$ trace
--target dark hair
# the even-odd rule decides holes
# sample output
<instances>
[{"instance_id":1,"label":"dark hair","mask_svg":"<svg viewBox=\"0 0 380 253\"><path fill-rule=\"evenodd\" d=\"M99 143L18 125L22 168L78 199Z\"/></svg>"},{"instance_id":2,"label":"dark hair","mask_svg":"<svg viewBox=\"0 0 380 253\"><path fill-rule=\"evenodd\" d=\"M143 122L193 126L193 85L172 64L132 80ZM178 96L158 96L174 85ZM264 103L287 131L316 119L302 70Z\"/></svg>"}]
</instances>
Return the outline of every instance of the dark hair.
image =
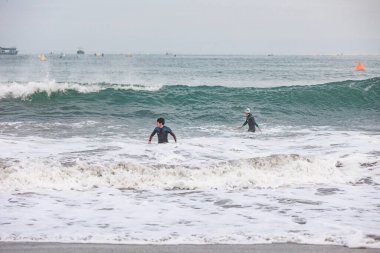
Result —
<instances>
[{"instance_id":1,"label":"dark hair","mask_svg":"<svg viewBox=\"0 0 380 253\"><path fill-rule=\"evenodd\" d=\"M158 118L157 121L158 122L163 124L164 126L165 122L165 119L163 118Z\"/></svg>"}]
</instances>

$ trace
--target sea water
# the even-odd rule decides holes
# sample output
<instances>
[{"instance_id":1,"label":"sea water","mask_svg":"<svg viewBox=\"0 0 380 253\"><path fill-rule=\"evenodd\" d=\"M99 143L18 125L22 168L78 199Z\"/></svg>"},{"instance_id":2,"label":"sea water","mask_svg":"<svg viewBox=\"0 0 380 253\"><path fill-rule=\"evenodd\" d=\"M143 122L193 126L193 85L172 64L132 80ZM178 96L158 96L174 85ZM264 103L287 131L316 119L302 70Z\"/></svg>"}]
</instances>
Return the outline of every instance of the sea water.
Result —
<instances>
[{"instance_id":1,"label":"sea water","mask_svg":"<svg viewBox=\"0 0 380 253\"><path fill-rule=\"evenodd\" d=\"M159 244L194 243L261 243L286 242L345 245L351 247L380 247L380 56L240 56L106 55L102 57L68 55L62 58L49 54L47 62L42 62L34 55L0 56L0 241L34 241ZM179 142L159 145L155 136L152 144L146 143L158 117L162 117L177 136ZM238 129L245 120L243 112L249 106L263 132L249 133L246 128ZM367 68L367 72L354 72L354 66L360 59Z\"/></svg>"}]
</instances>

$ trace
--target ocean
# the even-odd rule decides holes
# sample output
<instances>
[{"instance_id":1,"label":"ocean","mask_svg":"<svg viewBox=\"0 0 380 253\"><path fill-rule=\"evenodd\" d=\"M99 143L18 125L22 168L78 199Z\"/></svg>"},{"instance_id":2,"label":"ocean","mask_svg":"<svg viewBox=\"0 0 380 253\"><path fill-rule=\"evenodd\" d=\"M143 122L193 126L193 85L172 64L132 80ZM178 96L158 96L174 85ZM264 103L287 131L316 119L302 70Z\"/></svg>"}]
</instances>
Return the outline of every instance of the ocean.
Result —
<instances>
[{"instance_id":1,"label":"ocean","mask_svg":"<svg viewBox=\"0 0 380 253\"><path fill-rule=\"evenodd\" d=\"M380 247L380 56L275 56L155 55L107 55L103 57L49 54L46 61L40 61L36 55L0 56L0 241L30 241L155 244L195 244L216 243L247 244L288 242L314 244L333 244L351 247ZM178 139L177 144L170 138L168 144L157 144L157 137L148 145L148 140L158 117L163 117ZM246 128L238 129L245 120L243 113L248 106L263 132L249 133ZM355 72L354 68L359 59L367 67L367 72Z\"/></svg>"}]
</instances>

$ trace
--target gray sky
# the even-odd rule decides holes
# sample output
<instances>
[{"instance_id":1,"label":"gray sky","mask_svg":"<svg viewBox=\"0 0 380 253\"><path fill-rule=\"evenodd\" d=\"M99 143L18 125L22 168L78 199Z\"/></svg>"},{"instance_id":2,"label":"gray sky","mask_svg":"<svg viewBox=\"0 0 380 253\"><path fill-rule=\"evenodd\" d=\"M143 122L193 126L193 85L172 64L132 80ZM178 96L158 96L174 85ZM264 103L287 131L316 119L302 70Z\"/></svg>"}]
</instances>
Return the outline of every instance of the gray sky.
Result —
<instances>
[{"instance_id":1,"label":"gray sky","mask_svg":"<svg viewBox=\"0 0 380 253\"><path fill-rule=\"evenodd\" d=\"M20 53L61 52L71 53L82 47L87 52L122 53L162 53L166 52L194 54L265 54L269 53L280 54L380 54L380 1L374 0L214 0L111 0L104 1L86 0L0 0L0 46L17 46Z\"/></svg>"}]
</instances>

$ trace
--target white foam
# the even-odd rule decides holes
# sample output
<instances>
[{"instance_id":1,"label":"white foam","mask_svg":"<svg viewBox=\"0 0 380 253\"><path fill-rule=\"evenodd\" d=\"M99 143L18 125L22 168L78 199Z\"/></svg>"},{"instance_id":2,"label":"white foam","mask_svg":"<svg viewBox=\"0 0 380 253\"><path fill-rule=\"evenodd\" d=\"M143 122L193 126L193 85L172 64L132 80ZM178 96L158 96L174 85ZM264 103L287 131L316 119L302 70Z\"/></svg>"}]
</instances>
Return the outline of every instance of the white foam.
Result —
<instances>
[{"instance_id":1,"label":"white foam","mask_svg":"<svg viewBox=\"0 0 380 253\"><path fill-rule=\"evenodd\" d=\"M370 158L367 154L377 148L380 138L354 133L334 133L330 141L321 142L319 137L309 130L302 130L303 135L286 139L275 137L278 131L266 130L273 133L273 137L260 135L253 139L245 139L245 133L241 133L242 136L181 139L179 144L149 145L144 142L123 137L97 138L70 138L52 139L37 137L13 137L0 139L0 151L3 169L0 173L0 188L4 190L31 190L39 188L52 189L89 189L97 187L152 189L241 189L262 187L271 188L309 184L322 184L354 182L364 176L359 163L377 161L375 157ZM361 153L357 152L359 146ZM319 134L325 134L320 130Z\"/></svg>"},{"instance_id":2,"label":"white foam","mask_svg":"<svg viewBox=\"0 0 380 253\"><path fill-rule=\"evenodd\" d=\"M379 233L378 209L379 157L380 136L357 131L347 132L333 131L325 128L315 129L285 129L277 128L265 129L263 134L254 135L224 128L224 134L217 137L192 137L184 140L178 132L179 144L146 145L146 138L132 139L124 135L107 137L96 136L52 139L45 137L0 135L0 205L4 210L0 214L3 225L0 231L0 241L43 241L107 243L149 243L166 244L189 243L268 243L285 242L345 245L351 247L380 247L376 237ZM360 163L371 163L368 168Z\"/></svg>"},{"instance_id":3,"label":"white foam","mask_svg":"<svg viewBox=\"0 0 380 253\"><path fill-rule=\"evenodd\" d=\"M10 97L17 98L26 99L27 97L39 92L46 92L48 96L55 92L66 92L72 90L76 91L80 93L93 93L98 92L102 90L108 89L123 90L141 90L154 91L159 90L162 86L147 86L132 84L119 84L115 85L111 84L90 84L68 83L57 83L54 81L48 81L44 82L37 82L19 83L15 82L11 83L4 83L0 84L0 98Z\"/></svg>"},{"instance_id":4,"label":"white foam","mask_svg":"<svg viewBox=\"0 0 380 253\"><path fill-rule=\"evenodd\" d=\"M5 191L14 190L31 190L41 188L62 190L67 189L87 190L92 188L101 187L147 189L242 189L262 187L268 187L272 188L308 184L346 183L358 179L358 175L348 168L335 168L336 161L331 161L296 155L271 155L273 156L235 161L223 162L197 168L186 167L178 165L174 166L160 165L155 166L132 163L123 163L104 165L90 164L78 161L72 166L63 164L58 161L40 160L33 159L4 166L0 174L0 189Z\"/></svg>"},{"instance_id":5,"label":"white foam","mask_svg":"<svg viewBox=\"0 0 380 253\"><path fill-rule=\"evenodd\" d=\"M99 189L92 191L53 191L45 190L35 193L4 193L0 195L0 204L4 207L1 215L4 229L0 230L0 241L46 241L96 243L173 244L209 244L220 243L243 244L294 242L292 243L333 244L351 247L380 247L380 243L369 236L378 234L379 222L375 215L377 211L376 205L368 200L368 187L360 187L346 186L335 191L332 195L320 195L314 187L271 189L259 189L240 191L137 191L110 189Z\"/></svg>"}]
</instances>

